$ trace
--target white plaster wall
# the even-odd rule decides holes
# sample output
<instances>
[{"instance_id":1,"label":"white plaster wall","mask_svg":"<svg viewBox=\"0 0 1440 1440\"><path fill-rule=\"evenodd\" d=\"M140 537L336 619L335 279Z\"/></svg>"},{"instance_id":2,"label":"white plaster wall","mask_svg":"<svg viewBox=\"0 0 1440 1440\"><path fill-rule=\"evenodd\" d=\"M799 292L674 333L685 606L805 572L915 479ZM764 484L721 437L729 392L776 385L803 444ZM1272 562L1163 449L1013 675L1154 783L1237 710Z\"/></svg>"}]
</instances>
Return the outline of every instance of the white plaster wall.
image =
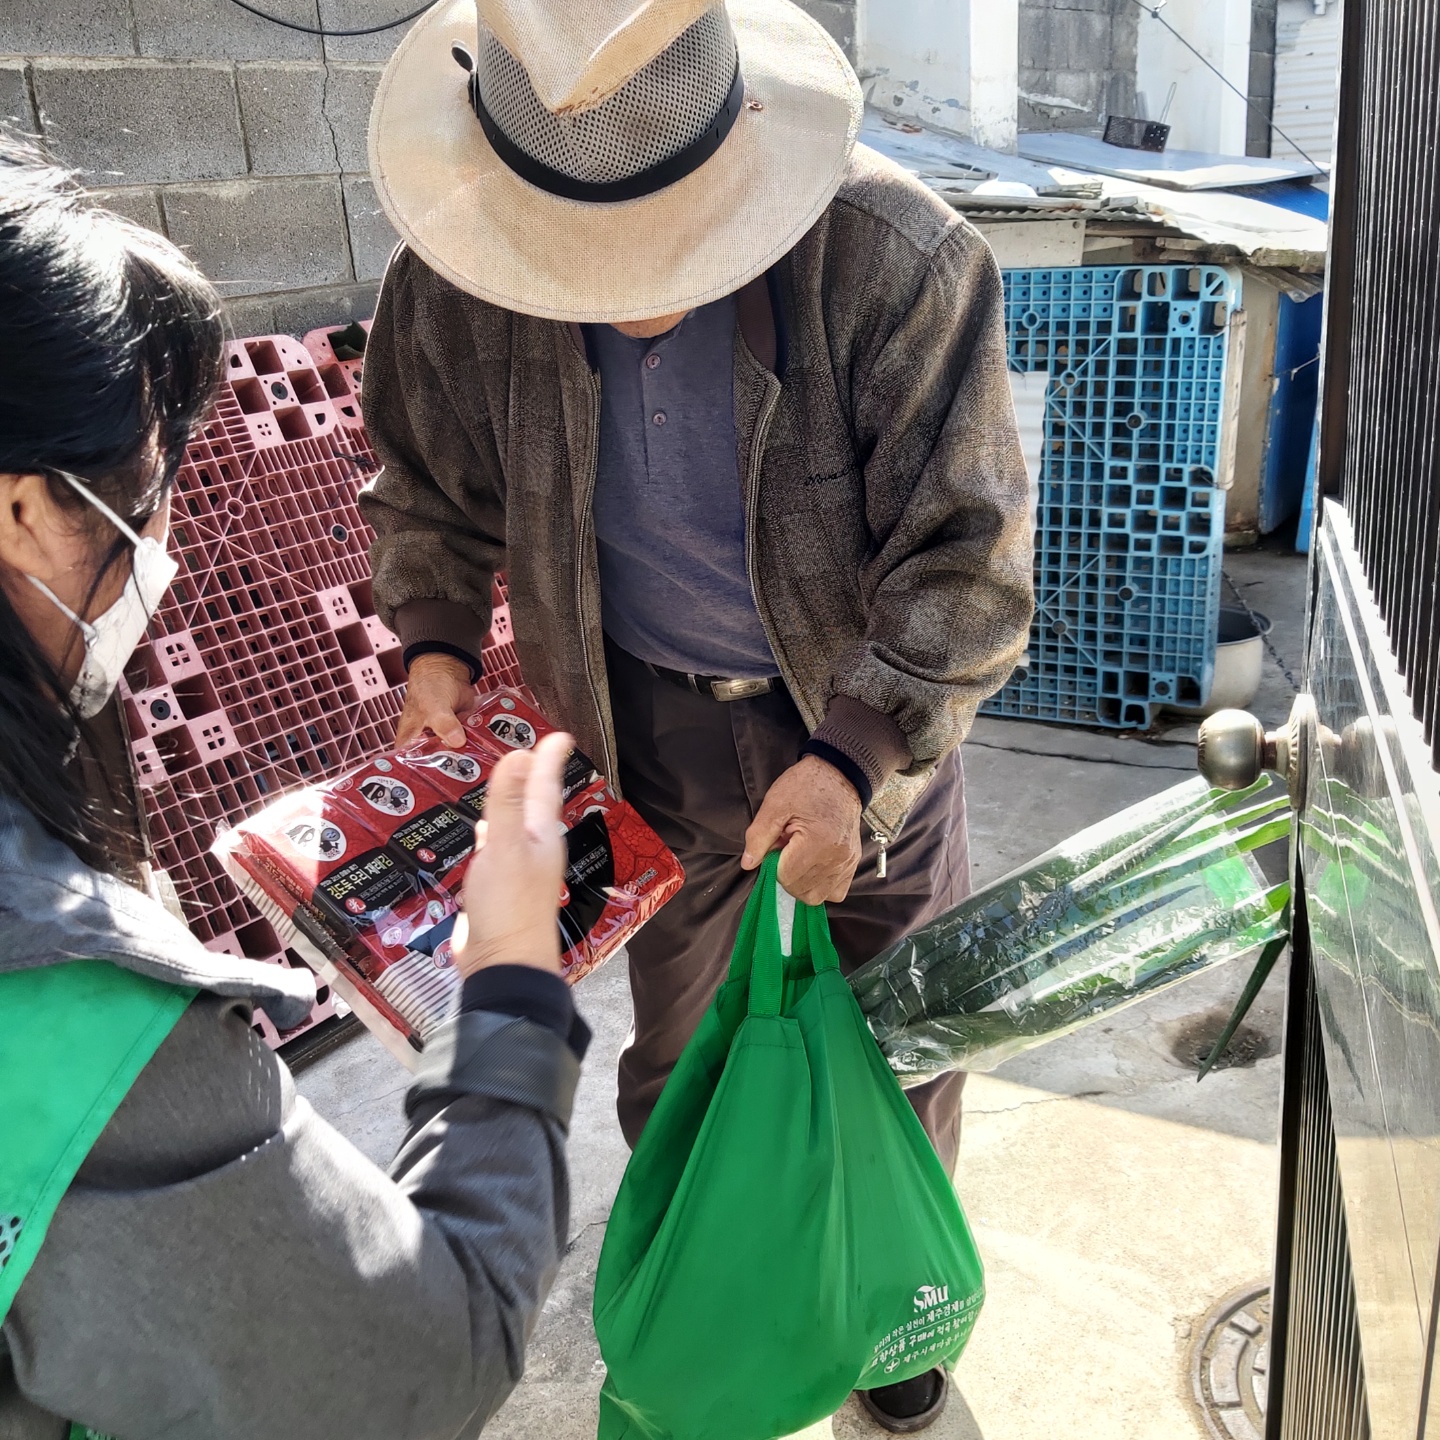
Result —
<instances>
[{"instance_id":1,"label":"white plaster wall","mask_svg":"<svg viewBox=\"0 0 1440 1440\"><path fill-rule=\"evenodd\" d=\"M1168 148L1245 155L1247 108L1243 96L1248 90L1251 14L1251 0L1168 0L1161 12L1167 22L1218 67L1241 92L1238 96L1157 20L1144 13L1139 20L1136 91L1145 97L1149 118L1158 119L1172 83L1178 87L1167 119L1172 128Z\"/></svg>"},{"instance_id":2,"label":"white plaster wall","mask_svg":"<svg viewBox=\"0 0 1440 1440\"><path fill-rule=\"evenodd\" d=\"M910 116L932 127L949 130L996 149L1014 150L1018 75L1018 0L860 0L857 18L858 68L872 102L886 112Z\"/></svg>"}]
</instances>

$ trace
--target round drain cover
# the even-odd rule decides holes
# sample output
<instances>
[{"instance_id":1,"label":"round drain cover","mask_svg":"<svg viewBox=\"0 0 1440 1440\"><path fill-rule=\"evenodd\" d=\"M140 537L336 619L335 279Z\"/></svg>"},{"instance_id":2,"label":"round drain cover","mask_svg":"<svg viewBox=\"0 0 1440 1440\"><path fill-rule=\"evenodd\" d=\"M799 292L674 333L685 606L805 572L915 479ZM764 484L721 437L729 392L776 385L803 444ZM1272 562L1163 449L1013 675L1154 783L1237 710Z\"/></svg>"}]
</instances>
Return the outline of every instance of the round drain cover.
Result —
<instances>
[{"instance_id":1,"label":"round drain cover","mask_svg":"<svg viewBox=\"0 0 1440 1440\"><path fill-rule=\"evenodd\" d=\"M1268 1353L1271 1318L1269 1286L1252 1285L1227 1295L1205 1318L1193 1350L1191 1371L1194 1394L1213 1440L1263 1440L1268 1380Z\"/></svg>"}]
</instances>

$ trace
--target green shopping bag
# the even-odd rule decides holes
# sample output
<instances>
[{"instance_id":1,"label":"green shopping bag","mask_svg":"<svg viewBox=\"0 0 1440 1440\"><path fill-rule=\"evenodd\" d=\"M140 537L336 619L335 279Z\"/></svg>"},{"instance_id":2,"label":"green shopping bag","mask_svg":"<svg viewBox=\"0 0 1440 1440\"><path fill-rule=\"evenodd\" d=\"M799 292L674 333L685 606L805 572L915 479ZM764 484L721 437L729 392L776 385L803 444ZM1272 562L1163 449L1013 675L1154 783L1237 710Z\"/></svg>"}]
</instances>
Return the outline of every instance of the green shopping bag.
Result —
<instances>
[{"instance_id":1,"label":"green shopping bag","mask_svg":"<svg viewBox=\"0 0 1440 1440\"><path fill-rule=\"evenodd\" d=\"M784 955L777 906L777 855L763 866L741 924L727 980L680 1060L629 1164L612 1211L597 1274L593 1317L608 1375L601 1397L600 1440L771 1440L803 1429L837 1410L852 1389L896 1383L960 1356L984 1298L982 1266L951 1182L877 1047L841 974L823 908L795 904L791 952Z\"/></svg>"}]
</instances>

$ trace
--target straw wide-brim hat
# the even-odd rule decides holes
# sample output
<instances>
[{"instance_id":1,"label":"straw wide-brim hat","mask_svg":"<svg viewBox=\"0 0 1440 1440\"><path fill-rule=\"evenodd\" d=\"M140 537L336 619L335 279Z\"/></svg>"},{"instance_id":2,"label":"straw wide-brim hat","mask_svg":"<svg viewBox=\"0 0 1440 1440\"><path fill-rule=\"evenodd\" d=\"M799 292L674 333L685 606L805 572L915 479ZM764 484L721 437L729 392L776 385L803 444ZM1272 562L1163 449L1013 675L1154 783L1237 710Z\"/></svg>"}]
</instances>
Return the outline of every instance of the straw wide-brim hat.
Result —
<instances>
[{"instance_id":1,"label":"straw wide-brim hat","mask_svg":"<svg viewBox=\"0 0 1440 1440\"><path fill-rule=\"evenodd\" d=\"M382 75L370 121L369 144L373 179L383 208L408 247L427 265L465 291L510 310L558 320L589 322L637 320L679 313L732 293L785 255L822 214L841 183L858 131L863 103L859 84L841 49L823 28L788 0L728 0L744 100L717 149L687 175L639 198L601 201L569 198L522 178L496 151L472 106L471 77L456 58L477 44L477 0L443 0L408 33ZM587 9L584 0L554 0L537 30L534 0L520 15L531 22L532 55L527 59L523 29L502 35L549 111L574 114L601 102L674 40L679 24L647 39L639 23L630 60L622 43L598 48L588 36L579 63L565 67L566 12ZM664 20L686 0L631 1L638 21ZM503 21L515 0L480 0L483 19L498 4ZM690 16L705 7L691 0Z\"/></svg>"}]
</instances>

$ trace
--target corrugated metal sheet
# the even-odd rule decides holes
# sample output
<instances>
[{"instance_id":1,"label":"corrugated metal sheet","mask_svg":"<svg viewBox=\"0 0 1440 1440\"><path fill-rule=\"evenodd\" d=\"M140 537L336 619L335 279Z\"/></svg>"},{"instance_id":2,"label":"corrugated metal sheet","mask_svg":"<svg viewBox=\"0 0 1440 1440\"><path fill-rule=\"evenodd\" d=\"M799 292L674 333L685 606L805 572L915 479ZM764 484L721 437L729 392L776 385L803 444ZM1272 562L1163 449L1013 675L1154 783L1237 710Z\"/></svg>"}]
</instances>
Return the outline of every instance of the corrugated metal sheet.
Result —
<instances>
[{"instance_id":1,"label":"corrugated metal sheet","mask_svg":"<svg viewBox=\"0 0 1440 1440\"><path fill-rule=\"evenodd\" d=\"M1322 0L1324 13L1317 15L1315 0L1279 0L1276 27L1275 82L1273 122L1317 164L1328 165L1331 159L1336 109L1341 0ZM1272 158L1296 157L1296 151L1280 134L1271 132Z\"/></svg>"},{"instance_id":2,"label":"corrugated metal sheet","mask_svg":"<svg viewBox=\"0 0 1440 1440\"><path fill-rule=\"evenodd\" d=\"M1184 234L1261 266L1312 272L1323 266L1327 231L1323 220L1229 192L1177 191L1039 162L982 148L957 137L896 124L892 118L867 109L860 138L922 179L954 206L976 219L1083 218L1089 222L1147 220L1174 227ZM981 191L955 189L953 181L934 177L962 165L991 172L997 177ZM1075 197L1076 188L1089 194Z\"/></svg>"}]
</instances>

